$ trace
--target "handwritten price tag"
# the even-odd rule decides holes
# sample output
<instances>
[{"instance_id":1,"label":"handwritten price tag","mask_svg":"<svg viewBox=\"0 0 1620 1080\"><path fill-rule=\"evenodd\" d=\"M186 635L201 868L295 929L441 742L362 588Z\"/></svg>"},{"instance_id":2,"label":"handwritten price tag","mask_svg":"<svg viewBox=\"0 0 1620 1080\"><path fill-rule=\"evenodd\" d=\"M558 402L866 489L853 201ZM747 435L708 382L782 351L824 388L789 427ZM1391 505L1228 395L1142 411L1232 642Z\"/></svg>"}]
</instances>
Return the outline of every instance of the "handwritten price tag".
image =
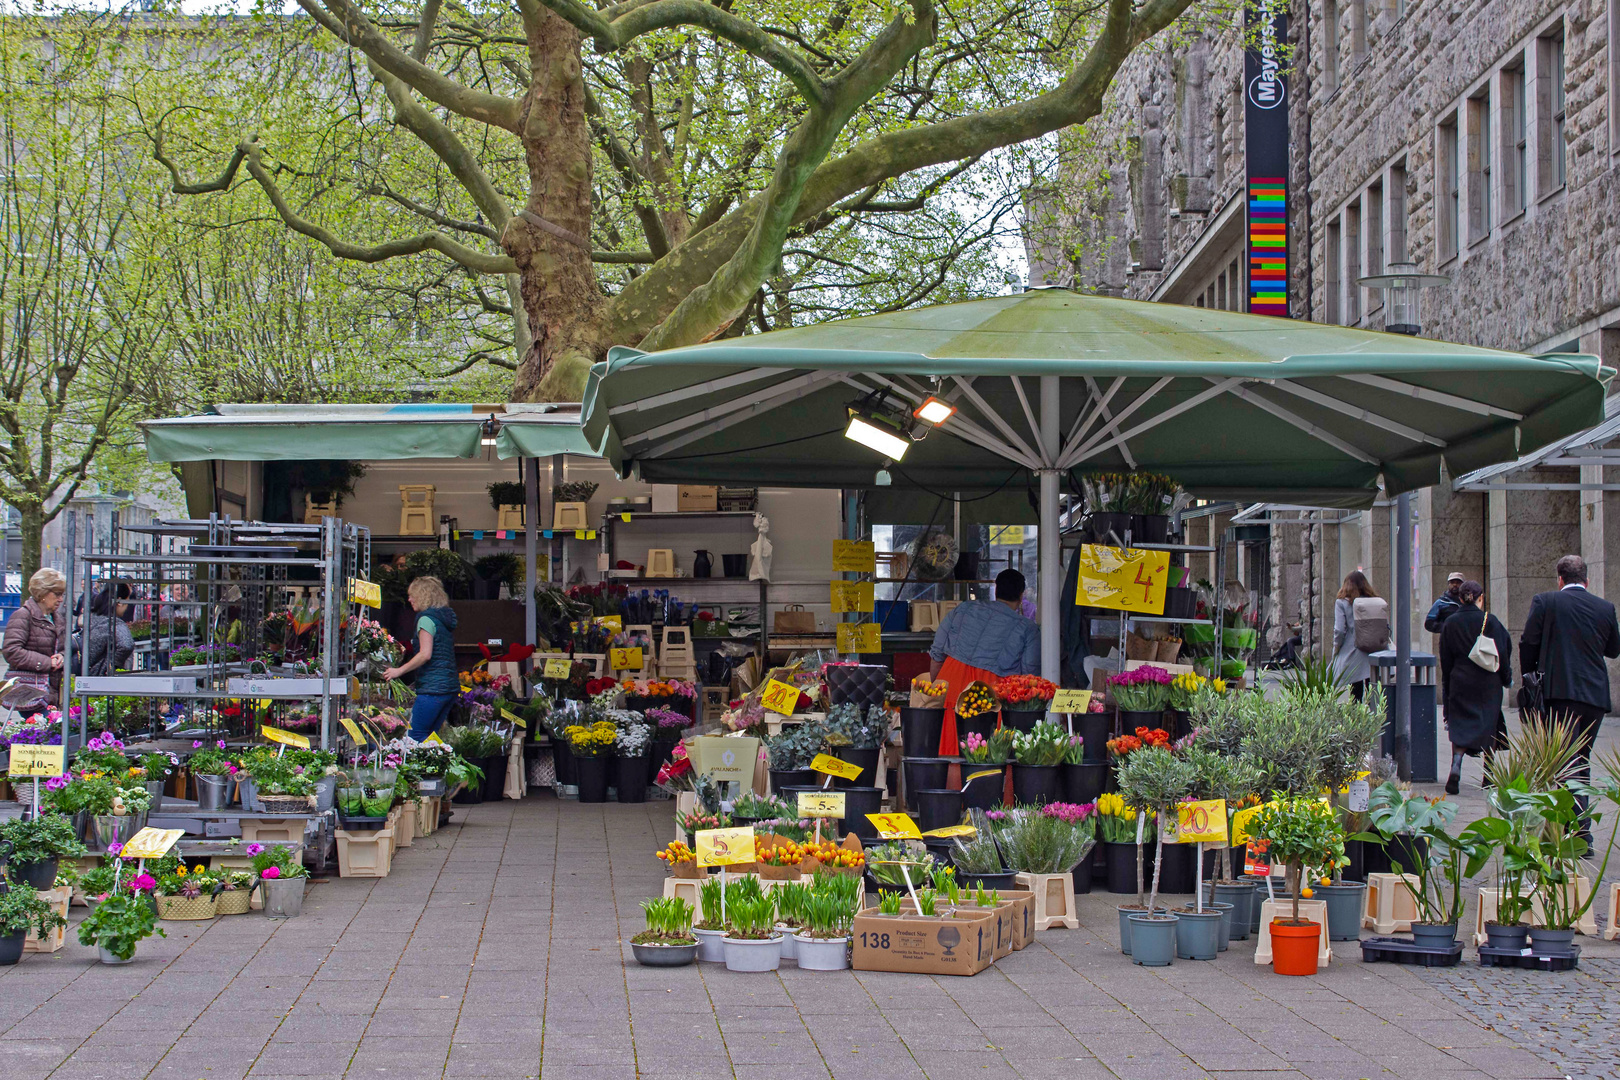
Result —
<instances>
[{"instance_id":1,"label":"handwritten price tag","mask_svg":"<svg viewBox=\"0 0 1620 1080\"><path fill-rule=\"evenodd\" d=\"M61 745L33 745L20 744L13 745L10 757L9 772L12 776L54 777L63 775L65 771L65 747Z\"/></svg>"},{"instance_id":2,"label":"handwritten price tag","mask_svg":"<svg viewBox=\"0 0 1620 1080\"><path fill-rule=\"evenodd\" d=\"M306 736L267 725L261 725L261 733L264 738L273 742L304 749L309 749L311 745L310 739Z\"/></svg>"},{"instance_id":3,"label":"handwritten price tag","mask_svg":"<svg viewBox=\"0 0 1620 1080\"><path fill-rule=\"evenodd\" d=\"M1055 713L1083 713L1088 711L1092 694L1092 690L1068 689L1060 689L1055 692L1051 705L1051 711Z\"/></svg>"},{"instance_id":4,"label":"handwritten price tag","mask_svg":"<svg viewBox=\"0 0 1620 1080\"><path fill-rule=\"evenodd\" d=\"M1076 601L1078 605L1162 615L1168 578L1169 552L1128 549L1082 544Z\"/></svg>"},{"instance_id":5,"label":"handwritten price tag","mask_svg":"<svg viewBox=\"0 0 1620 1080\"><path fill-rule=\"evenodd\" d=\"M381 608L381 589L379 584L361 579L350 579L349 601L371 608Z\"/></svg>"},{"instance_id":6,"label":"handwritten price tag","mask_svg":"<svg viewBox=\"0 0 1620 1080\"><path fill-rule=\"evenodd\" d=\"M966 824L959 824L932 830L922 834L924 837L944 839L976 835L976 827Z\"/></svg>"},{"instance_id":7,"label":"handwritten price tag","mask_svg":"<svg viewBox=\"0 0 1620 1080\"><path fill-rule=\"evenodd\" d=\"M162 858L185 833L182 829L165 830L152 827L145 827L135 834L123 848L120 853L125 858L135 859Z\"/></svg>"},{"instance_id":8,"label":"handwritten price tag","mask_svg":"<svg viewBox=\"0 0 1620 1080\"><path fill-rule=\"evenodd\" d=\"M785 716L791 715L795 712L800 695L800 691L796 686L773 679L768 681L761 697L761 704L763 708Z\"/></svg>"},{"instance_id":9,"label":"handwritten price tag","mask_svg":"<svg viewBox=\"0 0 1620 1080\"><path fill-rule=\"evenodd\" d=\"M523 718L507 709L503 707L499 710L503 717L518 727L527 730L527 723Z\"/></svg>"},{"instance_id":10,"label":"handwritten price tag","mask_svg":"<svg viewBox=\"0 0 1620 1080\"><path fill-rule=\"evenodd\" d=\"M1262 807L1250 807L1233 814L1231 821L1231 842L1233 846L1243 844L1252 839L1247 826L1260 811Z\"/></svg>"},{"instance_id":11,"label":"handwritten price tag","mask_svg":"<svg viewBox=\"0 0 1620 1080\"><path fill-rule=\"evenodd\" d=\"M881 652L881 634L878 625L874 623L838 623L836 630L836 651L847 653L872 653Z\"/></svg>"},{"instance_id":12,"label":"handwritten price tag","mask_svg":"<svg viewBox=\"0 0 1620 1080\"><path fill-rule=\"evenodd\" d=\"M875 608L875 585L871 582L857 582L834 581L830 583L831 604L832 612L836 614L873 612Z\"/></svg>"},{"instance_id":13,"label":"handwritten price tag","mask_svg":"<svg viewBox=\"0 0 1620 1080\"><path fill-rule=\"evenodd\" d=\"M754 862L756 858L754 830L752 826L699 831L695 835L696 846L695 853L697 863L700 867L734 865Z\"/></svg>"},{"instance_id":14,"label":"handwritten price tag","mask_svg":"<svg viewBox=\"0 0 1620 1080\"><path fill-rule=\"evenodd\" d=\"M800 791L797 795L797 813L800 818L844 818L846 811L846 798L844 792L813 793Z\"/></svg>"},{"instance_id":15,"label":"handwritten price tag","mask_svg":"<svg viewBox=\"0 0 1620 1080\"><path fill-rule=\"evenodd\" d=\"M860 776L863 770L861 766L852 763L846 762L827 754L818 754L811 762L810 768L814 771L844 779L853 780Z\"/></svg>"},{"instance_id":16,"label":"handwritten price tag","mask_svg":"<svg viewBox=\"0 0 1620 1080\"><path fill-rule=\"evenodd\" d=\"M1225 843L1227 835L1227 825L1225 801L1221 799L1185 802L1178 805L1178 832L1181 843L1209 842Z\"/></svg>"},{"instance_id":17,"label":"handwritten price tag","mask_svg":"<svg viewBox=\"0 0 1620 1080\"><path fill-rule=\"evenodd\" d=\"M915 822L909 814L897 813L876 813L866 815L883 839L921 839L921 835Z\"/></svg>"},{"instance_id":18,"label":"handwritten price tag","mask_svg":"<svg viewBox=\"0 0 1620 1080\"><path fill-rule=\"evenodd\" d=\"M833 540L833 548L832 569L837 572L861 572L870 573L875 571L875 548L873 542L867 541Z\"/></svg>"},{"instance_id":19,"label":"handwritten price tag","mask_svg":"<svg viewBox=\"0 0 1620 1080\"><path fill-rule=\"evenodd\" d=\"M640 670L644 664L642 647L618 648L610 649L610 667L614 670Z\"/></svg>"},{"instance_id":20,"label":"handwritten price tag","mask_svg":"<svg viewBox=\"0 0 1620 1080\"><path fill-rule=\"evenodd\" d=\"M555 658L544 661L542 677L548 679L567 679L571 676L572 668L572 662L565 658Z\"/></svg>"},{"instance_id":21,"label":"handwritten price tag","mask_svg":"<svg viewBox=\"0 0 1620 1080\"><path fill-rule=\"evenodd\" d=\"M366 738L355 723L348 717L340 716L339 721L356 745L357 746L363 746L367 742Z\"/></svg>"}]
</instances>

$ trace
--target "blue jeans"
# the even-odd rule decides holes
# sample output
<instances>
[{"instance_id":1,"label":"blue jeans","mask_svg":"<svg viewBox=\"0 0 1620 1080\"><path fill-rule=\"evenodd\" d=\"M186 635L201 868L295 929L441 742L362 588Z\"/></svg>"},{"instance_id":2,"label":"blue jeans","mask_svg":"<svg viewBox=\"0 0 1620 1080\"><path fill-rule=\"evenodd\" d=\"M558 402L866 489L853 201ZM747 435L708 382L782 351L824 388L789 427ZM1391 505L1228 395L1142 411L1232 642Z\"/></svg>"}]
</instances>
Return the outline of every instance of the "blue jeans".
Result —
<instances>
[{"instance_id":1,"label":"blue jeans","mask_svg":"<svg viewBox=\"0 0 1620 1080\"><path fill-rule=\"evenodd\" d=\"M419 693L414 700L411 717L410 737L417 742L425 740L428 735L436 730L447 717L452 705L459 697L459 693L435 694L423 694Z\"/></svg>"}]
</instances>

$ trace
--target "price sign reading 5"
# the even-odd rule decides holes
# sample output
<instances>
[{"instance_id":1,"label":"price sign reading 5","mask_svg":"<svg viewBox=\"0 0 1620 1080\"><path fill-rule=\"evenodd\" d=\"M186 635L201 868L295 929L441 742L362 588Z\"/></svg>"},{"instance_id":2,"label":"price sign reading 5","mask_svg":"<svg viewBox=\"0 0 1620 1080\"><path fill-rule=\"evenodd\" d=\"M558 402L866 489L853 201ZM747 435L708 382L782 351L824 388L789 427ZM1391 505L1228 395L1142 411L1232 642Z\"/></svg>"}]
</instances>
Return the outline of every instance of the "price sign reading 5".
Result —
<instances>
[{"instance_id":1,"label":"price sign reading 5","mask_svg":"<svg viewBox=\"0 0 1620 1080\"><path fill-rule=\"evenodd\" d=\"M1180 843L1208 842L1225 842L1227 835L1226 809L1224 799L1185 802L1178 805L1178 830Z\"/></svg>"},{"instance_id":2,"label":"price sign reading 5","mask_svg":"<svg viewBox=\"0 0 1620 1080\"><path fill-rule=\"evenodd\" d=\"M792 715L796 710L801 691L796 686L773 679L768 681L761 696L761 704L763 708L785 716Z\"/></svg>"},{"instance_id":3,"label":"price sign reading 5","mask_svg":"<svg viewBox=\"0 0 1620 1080\"><path fill-rule=\"evenodd\" d=\"M800 818L835 818L840 819L845 816L845 792L814 793L801 791L797 795L797 813Z\"/></svg>"},{"instance_id":4,"label":"price sign reading 5","mask_svg":"<svg viewBox=\"0 0 1620 1080\"><path fill-rule=\"evenodd\" d=\"M697 864L702 867L731 865L755 862L756 856L753 826L698 831L695 835L696 847L695 854Z\"/></svg>"},{"instance_id":5,"label":"price sign reading 5","mask_svg":"<svg viewBox=\"0 0 1620 1080\"><path fill-rule=\"evenodd\" d=\"M850 780L858 778L862 772L862 767L856 764L850 763L826 754L819 754L811 761L811 770L843 779Z\"/></svg>"}]
</instances>

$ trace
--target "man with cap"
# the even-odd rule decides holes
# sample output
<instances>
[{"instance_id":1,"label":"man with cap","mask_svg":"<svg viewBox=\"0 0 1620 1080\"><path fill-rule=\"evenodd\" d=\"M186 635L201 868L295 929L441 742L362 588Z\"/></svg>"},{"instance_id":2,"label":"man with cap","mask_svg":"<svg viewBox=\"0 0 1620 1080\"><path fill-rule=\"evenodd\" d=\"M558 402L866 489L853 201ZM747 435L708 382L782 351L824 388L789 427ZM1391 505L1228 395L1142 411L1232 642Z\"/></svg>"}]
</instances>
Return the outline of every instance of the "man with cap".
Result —
<instances>
[{"instance_id":1,"label":"man with cap","mask_svg":"<svg viewBox=\"0 0 1620 1080\"><path fill-rule=\"evenodd\" d=\"M1453 571L1447 576L1448 590L1435 601L1426 616L1423 628L1432 633L1440 633L1446 620L1461 608L1459 593L1466 576L1458 571Z\"/></svg>"}]
</instances>

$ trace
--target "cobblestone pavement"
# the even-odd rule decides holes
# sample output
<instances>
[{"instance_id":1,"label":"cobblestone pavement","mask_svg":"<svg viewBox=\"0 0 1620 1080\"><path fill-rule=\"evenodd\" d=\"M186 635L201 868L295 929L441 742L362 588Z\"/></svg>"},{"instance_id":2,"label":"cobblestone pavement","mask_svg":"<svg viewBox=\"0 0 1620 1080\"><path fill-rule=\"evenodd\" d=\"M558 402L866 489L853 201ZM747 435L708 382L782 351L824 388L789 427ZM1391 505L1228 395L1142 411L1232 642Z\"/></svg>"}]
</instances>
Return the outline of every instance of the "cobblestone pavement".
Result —
<instances>
[{"instance_id":1,"label":"cobblestone pavement","mask_svg":"<svg viewBox=\"0 0 1620 1080\"><path fill-rule=\"evenodd\" d=\"M805 972L741 975L712 964L662 971L631 962L627 939L642 928L638 902L659 889L663 871L651 853L670 836L670 804L583 806L545 796L458 809L456 822L397 855L388 879L327 881L312 887L302 917L282 923L251 914L205 924L167 923L168 939L144 943L133 966L105 968L77 943L0 971L0 1080L327 1078L386 1080L489 1077L558 1080L1009 1080L1292 1080L1552 1078L1566 1075L1567 1047L1523 1038L1523 1031L1600 1011L1620 950L1600 943L1577 981L1469 969L1437 975L1395 965L1365 965L1342 943L1332 964L1314 978L1285 978L1253 963L1253 942L1236 943L1216 961L1148 971L1118 953L1114 897L1081 897L1081 930L1042 932L1036 944L972 978ZM1522 1032L1481 1011L1481 1001L1505 987L1503 1000L1536 999L1514 1013ZM1604 1054L1605 1029L1587 1022L1579 1045L1590 1059ZM1620 1072L1612 1040L1606 1073Z\"/></svg>"}]
</instances>

